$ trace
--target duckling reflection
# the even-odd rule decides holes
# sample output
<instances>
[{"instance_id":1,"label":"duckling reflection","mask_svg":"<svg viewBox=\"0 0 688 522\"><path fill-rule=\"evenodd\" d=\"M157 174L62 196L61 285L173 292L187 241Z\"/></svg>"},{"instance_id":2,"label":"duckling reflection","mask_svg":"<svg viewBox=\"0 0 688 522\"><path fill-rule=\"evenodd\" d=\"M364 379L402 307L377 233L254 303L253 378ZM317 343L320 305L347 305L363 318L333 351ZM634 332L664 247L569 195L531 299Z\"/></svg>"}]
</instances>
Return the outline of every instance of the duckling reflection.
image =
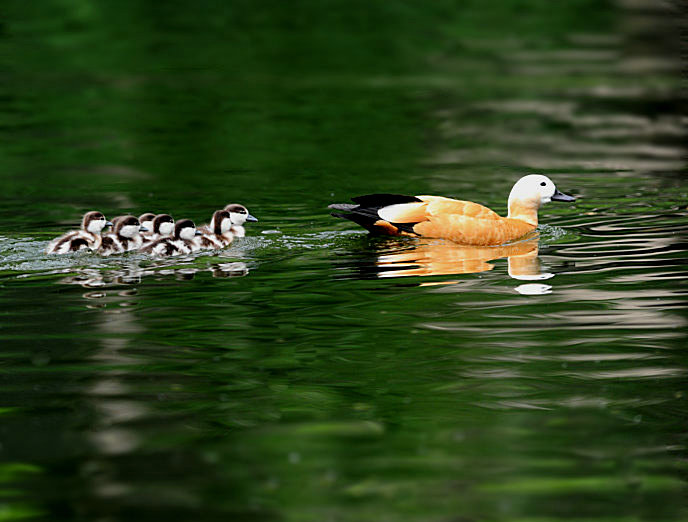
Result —
<instances>
[{"instance_id":1,"label":"duckling reflection","mask_svg":"<svg viewBox=\"0 0 688 522\"><path fill-rule=\"evenodd\" d=\"M240 277L248 275L249 270L245 263L241 262L229 262L227 263L218 263L211 266L210 270L212 273L213 277Z\"/></svg>"},{"instance_id":2,"label":"duckling reflection","mask_svg":"<svg viewBox=\"0 0 688 522\"><path fill-rule=\"evenodd\" d=\"M131 266L116 270L111 270L103 271L96 269L85 268L77 270L75 274L62 278L59 282L62 284L79 285L85 288L95 288L112 287L124 285L131 285L140 283L143 277L148 275L152 275L155 272L148 270L144 270L138 267Z\"/></svg>"},{"instance_id":3,"label":"duckling reflection","mask_svg":"<svg viewBox=\"0 0 688 522\"><path fill-rule=\"evenodd\" d=\"M171 262L161 262L156 264L147 265L145 268L133 265L114 270L101 270L89 268L77 270L74 274L63 278L59 281L61 284L78 285L88 289L111 287L118 287L122 285L134 285L140 283L147 277L153 277L158 280L170 276L179 281L191 280L200 272L210 272L213 277L242 277L248 275L249 270L244 262L230 262L214 263L202 268L187 266L180 266ZM88 292L83 296L87 298L102 297L108 294L101 292Z\"/></svg>"},{"instance_id":4,"label":"duckling reflection","mask_svg":"<svg viewBox=\"0 0 688 522\"><path fill-rule=\"evenodd\" d=\"M496 266L489 262L506 257L508 261L508 273L513 279L528 280L538 280L550 278L552 274L542 273L538 256L538 237L533 237L517 243L491 247L482 247L466 246L443 240L415 240L408 249L379 255L376 264L379 269L378 277L438 276L445 275L476 273L492 270Z\"/></svg>"}]
</instances>

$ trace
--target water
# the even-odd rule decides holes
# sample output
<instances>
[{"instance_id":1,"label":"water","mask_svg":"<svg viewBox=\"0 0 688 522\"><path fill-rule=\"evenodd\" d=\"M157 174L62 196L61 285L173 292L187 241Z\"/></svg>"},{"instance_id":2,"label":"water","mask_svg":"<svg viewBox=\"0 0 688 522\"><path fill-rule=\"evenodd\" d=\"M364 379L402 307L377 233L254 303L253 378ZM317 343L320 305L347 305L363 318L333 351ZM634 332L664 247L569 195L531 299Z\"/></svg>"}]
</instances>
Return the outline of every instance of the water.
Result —
<instances>
[{"instance_id":1,"label":"water","mask_svg":"<svg viewBox=\"0 0 688 522\"><path fill-rule=\"evenodd\" d=\"M244 1L221 7L202 2L192 11L183 5L51 0L40 5L8 1L0 33L0 288L0 520L192 520L677 521L686 519L687 234L686 121L677 38L681 21L667 4L628 0L616 3L576 1L552 10L550 2L395 4L267 3L261 11ZM376 239L327 213L326 205L376 190L469 198L504 213L508 191L519 176L532 171L549 174L561 190L580 197L574 205L551 203L541 210L538 234L506 248L469 249L438 240ZM155 261L136 254L103 258L88 254L46 258L45 243L93 208L112 215L153 210L207 222L213 210L236 200L261 219L225 252Z\"/></svg>"}]
</instances>

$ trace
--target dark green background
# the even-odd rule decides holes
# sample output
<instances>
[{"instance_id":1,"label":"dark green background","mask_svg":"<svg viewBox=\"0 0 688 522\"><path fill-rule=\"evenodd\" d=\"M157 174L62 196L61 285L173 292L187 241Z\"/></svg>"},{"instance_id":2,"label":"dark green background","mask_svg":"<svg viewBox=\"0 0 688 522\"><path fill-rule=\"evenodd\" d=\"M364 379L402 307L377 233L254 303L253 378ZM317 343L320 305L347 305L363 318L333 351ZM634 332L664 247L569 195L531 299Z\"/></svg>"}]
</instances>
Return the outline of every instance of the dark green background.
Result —
<instances>
[{"instance_id":1,"label":"dark green background","mask_svg":"<svg viewBox=\"0 0 688 522\"><path fill-rule=\"evenodd\" d=\"M4 0L0 13L0 522L28 517L47 520L529 521L678 521L686 519L686 231L686 136L680 37L686 19L668 2L579 0L419 1L177 2L46 0L39 2ZM384 257L404 252L413 258L412 269L438 260L422 258L416 242L371 239L349 223L329 218L326 204L369 192L429 193L472 199L503 213L513 181L530 171L548 174L562 191L580 196L575 205L550 204L541 210L540 263L552 279L522 282L509 276L506 259L497 259L488 272L393 278L408 269ZM109 215L155 211L206 222L214 210L237 200L261 220L226 252L164 263L133 255L103 259L89 254L48 259L42 252L48 239L77 224L84 211L98 209ZM523 296L524 284L550 285L551 293Z\"/></svg>"}]
</instances>

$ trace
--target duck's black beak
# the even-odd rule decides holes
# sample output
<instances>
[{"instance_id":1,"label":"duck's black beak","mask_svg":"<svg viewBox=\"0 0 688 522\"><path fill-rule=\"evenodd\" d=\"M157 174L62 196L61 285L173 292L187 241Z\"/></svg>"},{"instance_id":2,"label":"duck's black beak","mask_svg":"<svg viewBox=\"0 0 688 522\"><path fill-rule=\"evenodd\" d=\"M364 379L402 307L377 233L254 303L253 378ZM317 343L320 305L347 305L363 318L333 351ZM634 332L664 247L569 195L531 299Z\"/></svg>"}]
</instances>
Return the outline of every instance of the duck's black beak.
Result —
<instances>
[{"instance_id":1,"label":"duck's black beak","mask_svg":"<svg viewBox=\"0 0 688 522\"><path fill-rule=\"evenodd\" d=\"M576 200L576 198L572 196L563 193L556 189L554 194L551 198L551 200L556 201L568 202L572 202Z\"/></svg>"},{"instance_id":2,"label":"duck's black beak","mask_svg":"<svg viewBox=\"0 0 688 522\"><path fill-rule=\"evenodd\" d=\"M201 236L202 234L202 232L198 230L195 231L195 236Z\"/></svg>"},{"instance_id":3,"label":"duck's black beak","mask_svg":"<svg viewBox=\"0 0 688 522\"><path fill-rule=\"evenodd\" d=\"M258 219L250 214L248 214L246 220L246 221L251 222L258 222Z\"/></svg>"},{"instance_id":4,"label":"duck's black beak","mask_svg":"<svg viewBox=\"0 0 688 522\"><path fill-rule=\"evenodd\" d=\"M113 225L114 224L110 221L106 221L105 225L106 227L108 226L112 227Z\"/></svg>"},{"instance_id":5,"label":"duck's black beak","mask_svg":"<svg viewBox=\"0 0 688 522\"><path fill-rule=\"evenodd\" d=\"M139 231L142 232L146 232L150 230L148 228L144 226L140 226Z\"/></svg>"}]
</instances>

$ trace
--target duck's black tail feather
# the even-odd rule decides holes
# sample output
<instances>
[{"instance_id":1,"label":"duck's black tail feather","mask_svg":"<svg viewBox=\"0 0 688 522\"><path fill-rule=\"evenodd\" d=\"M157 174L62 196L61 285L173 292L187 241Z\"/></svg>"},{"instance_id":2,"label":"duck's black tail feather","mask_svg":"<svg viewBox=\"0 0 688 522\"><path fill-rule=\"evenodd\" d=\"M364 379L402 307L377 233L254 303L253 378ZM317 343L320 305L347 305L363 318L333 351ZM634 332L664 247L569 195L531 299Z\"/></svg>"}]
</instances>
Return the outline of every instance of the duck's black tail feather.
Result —
<instances>
[{"instance_id":1,"label":"duck's black tail feather","mask_svg":"<svg viewBox=\"0 0 688 522\"><path fill-rule=\"evenodd\" d=\"M414 196L399 195L395 194L372 194L351 198L357 204L351 204L345 203L328 205L328 208L344 211L332 213L332 216L350 220L358 224L373 234L398 235L402 232L413 234L413 226L417 223L390 223L381 219L378 213L379 209L391 205L404 203L417 202L422 201Z\"/></svg>"},{"instance_id":2,"label":"duck's black tail feather","mask_svg":"<svg viewBox=\"0 0 688 522\"><path fill-rule=\"evenodd\" d=\"M419 202L423 201L414 196L380 193L382 194L374 194L359 196L351 199L360 206L375 208L376 210L389 205L415 202Z\"/></svg>"}]
</instances>

